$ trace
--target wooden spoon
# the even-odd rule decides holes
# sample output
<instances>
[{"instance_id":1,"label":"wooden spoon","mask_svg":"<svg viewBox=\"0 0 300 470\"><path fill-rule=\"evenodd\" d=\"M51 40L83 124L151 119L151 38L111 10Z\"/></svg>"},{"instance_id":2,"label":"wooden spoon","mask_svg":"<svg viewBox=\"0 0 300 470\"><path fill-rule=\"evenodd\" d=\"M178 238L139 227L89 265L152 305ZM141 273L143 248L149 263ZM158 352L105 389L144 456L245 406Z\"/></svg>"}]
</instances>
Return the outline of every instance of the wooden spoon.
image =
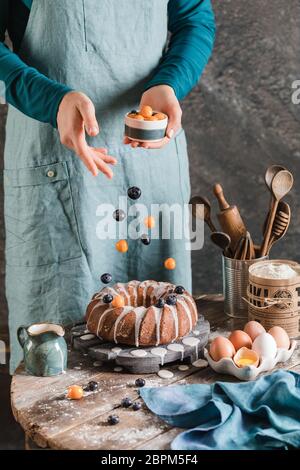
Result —
<instances>
[{"instance_id":1,"label":"wooden spoon","mask_svg":"<svg viewBox=\"0 0 300 470\"><path fill-rule=\"evenodd\" d=\"M268 167L265 174L265 182L271 193L272 191L271 187L274 176L280 171L286 170L286 168L282 166L278 165L273 165L269 167Z\"/></svg>"},{"instance_id":2,"label":"wooden spoon","mask_svg":"<svg viewBox=\"0 0 300 470\"><path fill-rule=\"evenodd\" d=\"M269 167L268 167L265 174L265 182L267 187L271 194L271 198L270 203L268 215L266 221L264 225L264 227L266 227L270 216L270 212L272 208L274 202L274 198L272 192L272 182L275 175L280 171L286 170L286 168L282 166L278 165L273 165ZM263 236L265 233L264 231Z\"/></svg>"},{"instance_id":3,"label":"wooden spoon","mask_svg":"<svg viewBox=\"0 0 300 470\"><path fill-rule=\"evenodd\" d=\"M293 186L293 177L291 173L286 170L282 170L275 174L271 184L272 193L274 198L274 202L271 208L270 212L270 216L267 224L266 233L265 231L261 252L261 256L265 256L267 252L270 240L272 228L277 210L278 206L280 200L289 193Z\"/></svg>"},{"instance_id":4,"label":"wooden spoon","mask_svg":"<svg viewBox=\"0 0 300 470\"><path fill-rule=\"evenodd\" d=\"M212 232L216 232L216 229L211 219L211 205L208 199L204 197L200 196L194 196L190 201L191 206L192 204L192 213L194 217L200 219L200 220L204 220ZM204 210L203 212L203 207L201 206L204 206Z\"/></svg>"},{"instance_id":5,"label":"wooden spoon","mask_svg":"<svg viewBox=\"0 0 300 470\"><path fill-rule=\"evenodd\" d=\"M290 206L284 202L280 202L278 206L278 210L277 210L274 222L272 229L272 233L268 247L267 255L275 243L284 237L289 227L291 218L291 213Z\"/></svg>"},{"instance_id":6,"label":"wooden spoon","mask_svg":"<svg viewBox=\"0 0 300 470\"><path fill-rule=\"evenodd\" d=\"M226 233L222 232L213 232L211 235L211 239L214 244L221 248L223 252L226 257L231 257L232 254L230 249L229 248L229 247L231 243L231 238Z\"/></svg>"}]
</instances>

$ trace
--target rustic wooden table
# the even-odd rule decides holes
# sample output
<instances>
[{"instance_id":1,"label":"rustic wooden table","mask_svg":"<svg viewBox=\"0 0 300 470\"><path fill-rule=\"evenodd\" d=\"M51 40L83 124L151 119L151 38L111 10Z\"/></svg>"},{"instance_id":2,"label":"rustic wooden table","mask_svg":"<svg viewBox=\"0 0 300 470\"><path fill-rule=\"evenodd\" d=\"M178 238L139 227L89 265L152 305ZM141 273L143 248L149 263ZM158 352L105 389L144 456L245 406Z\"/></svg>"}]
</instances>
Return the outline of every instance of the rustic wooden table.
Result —
<instances>
[{"instance_id":1,"label":"rustic wooden table","mask_svg":"<svg viewBox=\"0 0 300 470\"><path fill-rule=\"evenodd\" d=\"M13 378L11 392L12 407L15 418L24 429L27 448L33 448L33 443L41 448L92 450L129 450L133 449L160 450L169 448L171 442L181 430L177 428L171 428L155 416L144 407L138 411L121 408L119 403L126 396L138 401L138 392L135 386L137 376L113 371L105 365L96 368L89 357L72 350L69 354L68 372L63 375L51 378L38 378L26 375L21 365ZM192 366L186 371L178 371L178 364L166 367L174 372L174 377L169 380L163 380L155 374L145 376L147 386L162 386L174 384L211 383L218 380L229 381L236 381L234 377L218 375L211 368L199 369ZM211 324L211 338L220 334L226 334L233 329L242 327L245 321L226 317L223 312L223 298L219 296L208 296L198 302L199 310ZM70 384L86 384L92 380L99 382L99 392L88 395L80 401L70 401L65 398L65 391ZM300 372L300 354L299 349L284 367ZM115 426L107 425L107 418L112 413L120 416L120 423Z\"/></svg>"}]
</instances>

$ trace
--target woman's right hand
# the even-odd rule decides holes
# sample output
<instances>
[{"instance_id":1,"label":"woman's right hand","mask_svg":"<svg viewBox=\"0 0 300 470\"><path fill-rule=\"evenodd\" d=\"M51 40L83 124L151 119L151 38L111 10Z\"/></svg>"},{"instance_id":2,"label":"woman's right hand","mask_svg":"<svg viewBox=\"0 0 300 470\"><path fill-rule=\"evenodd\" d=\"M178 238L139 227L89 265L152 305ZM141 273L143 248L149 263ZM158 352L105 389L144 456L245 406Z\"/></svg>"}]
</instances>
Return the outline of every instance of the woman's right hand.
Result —
<instances>
[{"instance_id":1,"label":"woman's right hand","mask_svg":"<svg viewBox=\"0 0 300 470\"><path fill-rule=\"evenodd\" d=\"M113 173L109 165L114 165L118 162L114 157L107 155L107 150L103 148L95 148L88 145L86 139L86 133L93 138L99 134L99 126L96 117L94 105L90 98L83 93L79 92L70 92L65 95L60 104L57 117L57 122L60 139L62 144L76 153L91 173L96 177L99 171L106 175L109 179L113 179Z\"/></svg>"}]
</instances>

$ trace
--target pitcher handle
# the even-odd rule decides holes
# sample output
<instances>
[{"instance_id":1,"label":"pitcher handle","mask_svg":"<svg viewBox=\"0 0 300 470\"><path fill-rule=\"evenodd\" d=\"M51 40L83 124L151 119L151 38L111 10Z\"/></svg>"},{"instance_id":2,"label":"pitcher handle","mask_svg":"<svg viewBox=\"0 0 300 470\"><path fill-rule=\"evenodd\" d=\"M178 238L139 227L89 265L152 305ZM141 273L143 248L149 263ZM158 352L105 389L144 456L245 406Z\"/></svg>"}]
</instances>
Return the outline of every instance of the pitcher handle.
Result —
<instances>
[{"instance_id":1,"label":"pitcher handle","mask_svg":"<svg viewBox=\"0 0 300 470\"><path fill-rule=\"evenodd\" d=\"M24 326L20 326L17 331L17 335L19 343L23 349L26 339L24 334L25 332L27 336L27 328Z\"/></svg>"}]
</instances>

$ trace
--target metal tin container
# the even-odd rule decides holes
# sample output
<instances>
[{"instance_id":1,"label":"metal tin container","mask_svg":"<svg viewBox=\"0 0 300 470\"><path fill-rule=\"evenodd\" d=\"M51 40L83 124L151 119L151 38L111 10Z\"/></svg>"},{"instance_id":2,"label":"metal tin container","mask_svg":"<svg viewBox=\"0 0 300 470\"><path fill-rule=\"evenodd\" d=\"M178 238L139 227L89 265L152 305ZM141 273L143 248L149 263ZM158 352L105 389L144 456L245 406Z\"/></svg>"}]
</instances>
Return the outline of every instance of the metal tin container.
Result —
<instances>
[{"instance_id":1,"label":"metal tin container","mask_svg":"<svg viewBox=\"0 0 300 470\"><path fill-rule=\"evenodd\" d=\"M222 256L223 287L224 303L224 311L226 315L235 318L248 318L248 305L243 299L243 297L247 299L247 292L249 277L248 269L254 263L268 259L268 257L264 257L252 260L240 260L229 258Z\"/></svg>"}]
</instances>

